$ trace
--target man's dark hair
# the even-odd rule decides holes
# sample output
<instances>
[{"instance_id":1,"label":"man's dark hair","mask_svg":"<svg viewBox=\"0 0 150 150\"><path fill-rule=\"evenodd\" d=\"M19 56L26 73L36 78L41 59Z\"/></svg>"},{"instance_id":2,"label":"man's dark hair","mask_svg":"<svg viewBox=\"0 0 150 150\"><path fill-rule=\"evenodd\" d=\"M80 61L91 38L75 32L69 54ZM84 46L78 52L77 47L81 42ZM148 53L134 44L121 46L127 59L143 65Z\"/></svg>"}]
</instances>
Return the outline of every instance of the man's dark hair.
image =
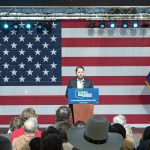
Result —
<instances>
[{"instance_id":1,"label":"man's dark hair","mask_svg":"<svg viewBox=\"0 0 150 150\"><path fill-rule=\"evenodd\" d=\"M78 69L81 68L82 68L84 72L84 67L82 66L77 66L75 70L77 72Z\"/></svg>"},{"instance_id":2,"label":"man's dark hair","mask_svg":"<svg viewBox=\"0 0 150 150\"><path fill-rule=\"evenodd\" d=\"M12 150L12 146L11 141L7 138L1 135L0 136L0 150Z\"/></svg>"},{"instance_id":3,"label":"man's dark hair","mask_svg":"<svg viewBox=\"0 0 150 150\"><path fill-rule=\"evenodd\" d=\"M33 138L29 143L30 149L31 150L40 150L40 143L41 139L38 137Z\"/></svg>"},{"instance_id":4,"label":"man's dark hair","mask_svg":"<svg viewBox=\"0 0 150 150\"><path fill-rule=\"evenodd\" d=\"M56 134L60 135L59 131L54 127L53 126L49 126L47 129L42 132L42 138L46 137L48 134Z\"/></svg>"},{"instance_id":5,"label":"man's dark hair","mask_svg":"<svg viewBox=\"0 0 150 150\"><path fill-rule=\"evenodd\" d=\"M56 111L56 120L57 122L62 121L70 121L71 117L71 111L69 107L67 106L60 106Z\"/></svg>"},{"instance_id":6,"label":"man's dark hair","mask_svg":"<svg viewBox=\"0 0 150 150\"><path fill-rule=\"evenodd\" d=\"M62 137L63 141L64 142L68 142L67 133L68 129L72 127L73 125L69 122L71 121L61 121L63 122L59 122L56 127L57 129L60 133Z\"/></svg>"},{"instance_id":7,"label":"man's dark hair","mask_svg":"<svg viewBox=\"0 0 150 150\"><path fill-rule=\"evenodd\" d=\"M150 139L150 126L147 126L144 130L143 136L143 140L145 140Z\"/></svg>"},{"instance_id":8,"label":"man's dark hair","mask_svg":"<svg viewBox=\"0 0 150 150\"><path fill-rule=\"evenodd\" d=\"M150 143L148 143L146 147L146 150L150 150Z\"/></svg>"},{"instance_id":9,"label":"man's dark hair","mask_svg":"<svg viewBox=\"0 0 150 150\"><path fill-rule=\"evenodd\" d=\"M121 135L122 135L122 136L125 140L126 136L126 131L124 127L122 127L124 126L118 123L114 123L116 124L110 125L109 130L109 132L112 132L117 133Z\"/></svg>"},{"instance_id":10,"label":"man's dark hair","mask_svg":"<svg viewBox=\"0 0 150 150\"><path fill-rule=\"evenodd\" d=\"M57 134L48 134L47 136L42 139L41 140L41 150L63 150L62 141L61 136Z\"/></svg>"}]
</instances>

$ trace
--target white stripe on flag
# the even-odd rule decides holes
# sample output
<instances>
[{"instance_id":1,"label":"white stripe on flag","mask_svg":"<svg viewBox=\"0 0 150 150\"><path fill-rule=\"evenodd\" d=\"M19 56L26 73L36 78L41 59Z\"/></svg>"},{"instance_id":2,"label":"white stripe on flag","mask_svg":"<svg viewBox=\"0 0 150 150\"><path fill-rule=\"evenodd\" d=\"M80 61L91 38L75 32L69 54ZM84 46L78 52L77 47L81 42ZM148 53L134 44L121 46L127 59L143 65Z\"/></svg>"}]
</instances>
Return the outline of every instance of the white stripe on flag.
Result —
<instances>
[{"instance_id":1,"label":"white stripe on flag","mask_svg":"<svg viewBox=\"0 0 150 150\"><path fill-rule=\"evenodd\" d=\"M136 113L141 114L150 114L150 105L95 105L94 114L118 114L119 111L119 114L138 114Z\"/></svg>"},{"instance_id":2,"label":"white stripe on flag","mask_svg":"<svg viewBox=\"0 0 150 150\"><path fill-rule=\"evenodd\" d=\"M102 30L101 30L98 28L91 29L87 28L62 28L62 37L65 38L106 38L104 37L109 38L131 38L129 37L134 38L142 37L140 38L146 37L150 37L150 28L147 28L145 32L145 29L141 28L135 29L123 29L119 28L113 29L106 28Z\"/></svg>"},{"instance_id":3,"label":"white stripe on flag","mask_svg":"<svg viewBox=\"0 0 150 150\"><path fill-rule=\"evenodd\" d=\"M150 70L150 66L91 66L93 67L86 66L85 69L85 76L146 76L149 72ZM62 76L75 76L75 70L76 66L72 67L73 66L69 67L63 67L62 70Z\"/></svg>"},{"instance_id":4,"label":"white stripe on flag","mask_svg":"<svg viewBox=\"0 0 150 150\"><path fill-rule=\"evenodd\" d=\"M138 128L144 128L148 126L148 124L127 124L130 125L132 127L138 127L136 128L140 127ZM39 124L39 128L46 128L54 124ZM0 125L0 128L9 128L9 125Z\"/></svg>"},{"instance_id":5,"label":"white stripe on flag","mask_svg":"<svg viewBox=\"0 0 150 150\"><path fill-rule=\"evenodd\" d=\"M3 115L16 115L21 114L22 110L26 109L24 108L28 108L30 107L34 108L37 114L40 115L54 115L56 114L56 110L62 105L41 105L43 106L39 105L20 105L19 107L16 105L8 105L4 106L0 106L1 110L0 108L0 114Z\"/></svg>"},{"instance_id":6,"label":"white stripe on flag","mask_svg":"<svg viewBox=\"0 0 150 150\"><path fill-rule=\"evenodd\" d=\"M65 95L66 90L66 86L46 86L18 86L14 87L10 86L2 86L0 89L0 96L41 96L39 95L43 96L43 92L45 96L54 96ZM145 86L133 85L126 85L124 86L120 85L113 86L110 85L106 86L94 86L94 87L99 89L100 96L101 95L150 95L149 89Z\"/></svg>"},{"instance_id":7,"label":"white stripe on flag","mask_svg":"<svg viewBox=\"0 0 150 150\"><path fill-rule=\"evenodd\" d=\"M85 57L86 54L86 57L149 57L150 55L150 47L90 47L92 48L88 47L63 47L62 50L62 57Z\"/></svg>"},{"instance_id":8,"label":"white stripe on flag","mask_svg":"<svg viewBox=\"0 0 150 150\"><path fill-rule=\"evenodd\" d=\"M138 111L138 114L150 114L150 105L95 105L94 108L94 114L118 114L118 111L121 114L137 114ZM22 110L24 110L26 108L30 107L34 108L38 115L54 115L56 114L56 110L61 106L59 105L27 105L22 105L18 107L19 106L6 105L8 106L1 106L0 114L3 115L16 115L21 114Z\"/></svg>"}]
</instances>

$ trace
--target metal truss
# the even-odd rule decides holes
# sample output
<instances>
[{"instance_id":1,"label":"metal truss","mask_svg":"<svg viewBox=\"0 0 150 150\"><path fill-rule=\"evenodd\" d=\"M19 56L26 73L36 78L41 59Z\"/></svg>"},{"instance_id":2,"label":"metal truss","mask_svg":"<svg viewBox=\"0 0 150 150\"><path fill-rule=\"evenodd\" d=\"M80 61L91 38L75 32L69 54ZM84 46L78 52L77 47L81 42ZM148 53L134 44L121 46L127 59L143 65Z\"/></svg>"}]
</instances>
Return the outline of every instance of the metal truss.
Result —
<instances>
[{"instance_id":1,"label":"metal truss","mask_svg":"<svg viewBox=\"0 0 150 150\"><path fill-rule=\"evenodd\" d=\"M74 7L76 6L72 7L25 7L0 7L0 20L36 20L65 19L91 19L96 20L94 19L103 20L150 20L150 7Z\"/></svg>"}]
</instances>

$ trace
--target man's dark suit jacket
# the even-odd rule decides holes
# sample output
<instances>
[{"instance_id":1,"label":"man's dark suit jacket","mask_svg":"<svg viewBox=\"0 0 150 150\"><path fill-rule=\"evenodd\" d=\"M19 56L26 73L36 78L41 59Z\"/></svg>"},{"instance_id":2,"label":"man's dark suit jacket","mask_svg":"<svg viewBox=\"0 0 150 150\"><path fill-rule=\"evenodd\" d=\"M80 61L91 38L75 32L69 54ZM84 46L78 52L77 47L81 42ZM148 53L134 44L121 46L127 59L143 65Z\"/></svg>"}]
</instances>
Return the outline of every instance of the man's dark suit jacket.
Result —
<instances>
[{"instance_id":1,"label":"man's dark suit jacket","mask_svg":"<svg viewBox=\"0 0 150 150\"><path fill-rule=\"evenodd\" d=\"M74 78L70 80L67 87L66 91L66 95L68 98L68 88L77 88L77 78ZM84 88L93 88L93 84L91 80L90 79L84 78Z\"/></svg>"}]
</instances>

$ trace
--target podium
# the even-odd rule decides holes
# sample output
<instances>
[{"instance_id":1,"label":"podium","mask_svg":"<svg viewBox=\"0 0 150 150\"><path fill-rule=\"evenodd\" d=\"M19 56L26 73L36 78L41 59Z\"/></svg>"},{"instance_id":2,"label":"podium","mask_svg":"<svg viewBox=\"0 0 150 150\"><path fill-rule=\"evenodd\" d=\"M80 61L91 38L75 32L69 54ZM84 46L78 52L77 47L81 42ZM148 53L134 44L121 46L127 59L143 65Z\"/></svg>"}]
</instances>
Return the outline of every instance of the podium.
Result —
<instances>
[{"instance_id":1,"label":"podium","mask_svg":"<svg viewBox=\"0 0 150 150\"><path fill-rule=\"evenodd\" d=\"M95 104L73 104L74 118L74 122L77 122L79 120L84 121L86 123L91 116L93 115L94 105Z\"/></svg>"},{"instance_id":2,"label":"podium","mask_svg":"<svg viewBox=\"0 0 150 150\"><path fill-rule=\"evenodd\" d=\"M99 89L97 88L87 88L79 89L75 88L71 88L69 89L68 90L68 102L69 104L73 104L73 117L74 123L78 121L79 120L83 120L81 121L87 122L89 118L93 115L94 108L94 104L98 104L99 102Z\"/></svg>"}]
</instances>

